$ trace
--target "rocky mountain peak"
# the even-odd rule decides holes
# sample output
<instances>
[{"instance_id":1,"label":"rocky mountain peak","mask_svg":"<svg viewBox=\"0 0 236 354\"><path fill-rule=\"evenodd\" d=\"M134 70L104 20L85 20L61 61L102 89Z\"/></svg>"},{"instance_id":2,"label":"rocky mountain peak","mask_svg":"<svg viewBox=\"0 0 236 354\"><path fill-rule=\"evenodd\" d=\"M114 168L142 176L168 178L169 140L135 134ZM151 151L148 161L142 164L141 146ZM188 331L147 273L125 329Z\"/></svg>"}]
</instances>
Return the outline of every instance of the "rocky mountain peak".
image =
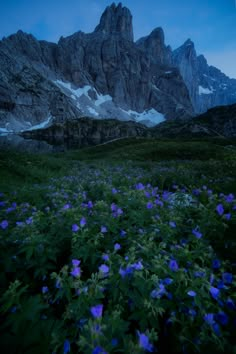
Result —
<instances>
[{"instance_id":1,"label":"rocky mountain peak","mask_svg":"<svg viewBox=\"0 0 236 354\"><path fill-rule=\"evenodd\" d=\"M122 6L121 2L116 6L114 2L112 5L107 7L101 17L99 25L95 28L95 32L101 32L109 34L114 34L118 33L124 38L130 41L133 41L133 33L132 16L130 10L127 8Z\"/></svg>"}]
</instances>

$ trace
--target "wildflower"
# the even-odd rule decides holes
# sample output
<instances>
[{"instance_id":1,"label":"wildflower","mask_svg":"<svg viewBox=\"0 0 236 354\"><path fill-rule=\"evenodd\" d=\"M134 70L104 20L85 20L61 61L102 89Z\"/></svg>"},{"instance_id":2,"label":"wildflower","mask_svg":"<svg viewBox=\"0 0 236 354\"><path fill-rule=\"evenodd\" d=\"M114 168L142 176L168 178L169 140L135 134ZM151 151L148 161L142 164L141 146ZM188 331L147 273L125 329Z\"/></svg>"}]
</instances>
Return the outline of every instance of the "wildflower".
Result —
<instances>
[{"instance_id":1,"label":"wildflower","mask_svg":"<svg viewBox=\"0 0 236 354\"><path fill-rule=\"evenodd\" d=\"M123 210L120 208L118 208L117 211L117 215L119 216L123 214Z\"/></svg>"},{"instance_id":2,"label":"wildflower","mask_svg":"<svg viewBox=\"0 0 236 354\"><path fill-rule=\"evenodd\" d=\"M102 258L104 261L108 261L109 259L109 255L105 254L104 255L103 253Z\"/></svg>"},{"instance_id":3,"label":"wildflower","mask_svg":"<svg viewBox=\"0 0 236 354\"><path fill-rule=\"evenodd\" d=\"M228 316L222 311L223 312L219 312L216 316L216 320L222 324L223 325L227 325L228 323Z\"/></svg>"},{"instance_id":4,"label":"wildflower","mask_svg":"<svg viewBox=\"0 0 236 354\"><path fill-rule=\"evenodd\" d=\"M114 246L114 250L117 251L121 249L121 245L118 243L117 242Z\"/></svg>"},{"instance_id":5,"label":"wildflower","mask_svg":"<svg viewBox=\"0 0 236 354\"><path fill-rule=\"evenodd\" d=\"M111 211L114 212L117 210L117 207L115 203L112 203L111 206Z\"/></svg>"},{"instance_id":6,"label":"wildflower","mask_svg":"<svg viewBox=\"0 0 236 354\"><path fill-rule=\"evenodd\" d=\"M93 208L93 202L91 201L89 201L87 205L88 208L91 209Z\"/></svg>"},{"instance_id":7,"label":"wildflower","mask_svg":"<svg viewBox=\"0 0 236 354\"><path fill-rule=\"evenodd\" d=\"M195 297L196 296L196 292L192 290L191 290L187 292L188 295L192 297Z\"/></svg>"},{"instance_id":8,"label":"wildflower","mask_svg":"<svg viewBox=\"0 0 236 354\"><path fill-rule=\"evenodd\" d=\"M231 213L226 213L224 216L224 217L228 222L231 218Z\"/></svg>"},{"instance_id":9,"label":"wildflower","mask_svg":"<svg viewBox=\"0 0 236 354\"><path fill-rule=\"evenodd\" d=\"M139 342L139 347L144 349L148 351L149 352L153 352L153 346L154 345L150 344L149 339L144 333L140 333L138 330Z\"/></svg>"},{"instance_id":10,"label":"wildflower","mask_svg":"<svg viewBox=\"0 0 236 354\"><path fill-rule=\"evenodd\" d=\"M42 293L45 294L49 291L49 290L47 286L43 286L42 289Z\"/></svg>"},{"instance_id":11,"label":"wildflower","mask_svg":"<svg viewBox=\"0 0 236 354\"><path fill-rule=\"evenodd\" d=\"M229 309L234 310L236 309L236 306L234 302L231 298L228 298L226 302L226 306L227 305Z\"/></svg>"},{"instance_id":12,"label":"wildflower","mask_svg":"<svg viewBox=\"0 0 236 354\"><path fill-rule=\"evenodd\" d=\"M126 231L122 230L120 232L120 236L123 237L127 234Z\"/></svg>"},{"instance_id":13,"label":"wildflower","mask_svg":"<svg viewBox=\"0 0 236 354\"><path fill-rule=\"evenodd\" d=\"M176 228L176 223L172 221L170 221L169 224L172 228Z\"/></svg>"},{"instance_id":14,"label":"wildflower","mask_svg":"<svg viewBox=\"0 0 236 354\"><path fill-rule=\"evenodd\" d=\"M99 271L104 274L108 274L109 272L109 267L107 265L103 264L99 267Z\"/></svg>"},{"instance_id":15,"label":"wildflower","mask_svg":"<svg viewBox=\"0 0 236 354\"><path fill-rule=\"evenodd\" d=\"M147 210L148 209L152 209L153 207L153 203L149 201L146 205Z\"/></svg>"},{"instance_id":16,"label":"wildflower","mask_svg":"<svg viewBox=\"0 0 236 354\"><path fill-rule=\"evenodd\" d=\"M131 266L127 266L126 269L125 269L121 267L120 266L119 273L123 279L125 276L129 276L133 274L133 268Z\"/></svg>"},{"instance_id":17,"label":"wildflower","mask_svg":"<svg viewBox=\"0 0 236 354\"><path fill-rule=\"evenodd\" d=\"M101 226L101 233L107 233L108 231L106 226Z\"/></svg>"},{"instance_id":18,"label":"wildflower","mask_svg":"<svg viewBox=\"0 0 236 354\"><path fill-rule=\"evenodd\" d=\"M224 208L222 204L218 204L216 208L217 213L221 216L224 214Z\"/></svg>"},{"instance_id":19,"label":"wildflower","mask_svg":"<svg viewBox=\"0 0 236 354\"><path fill-rule=\"evenodd\" d=\"M98 304L100 305L97 305L93 307L91 307L90 311L93 317L96 318L101 318L102 316L103 309L103 305L102 304Z\"/></svg>"},{"instance_id":20,"label":"wildflower","mask_svg":"<svg viewBox=\"0 0 236 354\"><path fill-rule=\"evenodd\" d=\"M196 310L192 309L189 309L188 313L190 314L188 315L195 317L197 314Z\"/></svg>"},{"instance_id":21,"label":"wildflower","mask_svg":"<svg viewBox=\"0 0 236 354\"><path fill-rule=\"evenodd\" d=\"M136 270L142 270L143 268L143 266L140 260L139 262L132 264L131 267Z\"/></svg>"},{"instance_id":22,"label":"wildflower","mask_svg":"<svg viewBox=\"0 0 236 354\"><path fill-rule=\"evenodd\" d=\"M117 194L118 192L116 188L112 188L112 194Z\"/></svg>"},{"instance_id":23,"label":"wildflower","mask_svg":"<svg viewBox=\"0 0 236 354\"><path fill-rule=\"evenodd\" d=\"M80 267L74 267L70 273L73 277L78 278L76 277L80 277L81 273L81 271Z\"/></svg>"},{"instance_id":24,"label":"wildflower","mask_svg":"<svg viewBox=\"0 0 236 354\"><path fill-rule=\"evenodd\" d=\"M173 271L177 271L179 268L178 264L175 260L171 260L169 263L169 268Z\"/></svg>"},{"instance_id":25,"label":"wildflower","mask_svg":"<svg viewBox=\"0 0 236 354\"><path fill-rule=\"evenodd\" d=\"M196 227L196 228L192 230L192 234L198 239L200 239L202 237L202 233L198 230L198 227Z\"/></svg>"},{"instance_id":26,"label":"wildflower","mask_svg":"<svg viewBox=\"0 0 236 354\"><path fill-rule=\"evenodd\" d=\"M225 197L225 201L228 203L232 203L234 200L234 195L233 194L229 194L229 195Z\"/></svg>"},{"instance_id":27,"label":"wildflower","mask_svg":"<svg viewBox=\"0 0 236 354\"><path fill-rule=\"evenodd\" d=\"M98 346L94 348L92 354L107 354L109 353L105 352L103 348L99 346Z\"/></svg>"},{"instance_id":28,"label":"wildflower","mask_svg":"<svg viewBox=\"0 0 236 354\"><path fill-rule=\"evenodd\" d=\"M145 188L143 184L142 183L138 183L137 185L136 183L136 190L143 190Z\"/></svg>"},{"instance_id":29,"label":"wildflower","mask_svg":"<svg viewBox=\"0 0 236 354\"><path fill-rule=\"evenodd\" d=\"M72 259L72 263L74 267L76 267L80 265L81 261L76 259Z\"/></svg>"},{"instance_id":30,"label":"wildflower","mask_svg":"<svg viewBox=\"0 0 236 354\"><path fill-rule=\"evenodd\" d=\"M73 224L72 226L72 230L73 232L77 232L79 230L79 226L77 224Z\"/></svg>"},{"instance_id":31,"label":"wildflower","mask_svg":"<svg viewBox=\"0 0 236 354\"><path fill-rule=\"evenodd\" d=\"M169 278L165 278L163 281L164 284L166 285L170 285L173 281L173 279Z\"/></svg>"},{"instance_id":32,"label":"wildflower","mask_svg":"<svg viewBox=\"0 0 236 354\"><path fill-rule=\"evenodd\" d=\"M210 287L210 293L212 297L213 297L216 301L219 295L220 291L220 290L214 287Z\"/></svg>"},{"instance_id":33,"label":"wildflower","mask_svg":"<svg viewBox=\"0 0 236 354\"><path fill-rule=\"evenodd\" d=\"M212 266L215 270L216 269L220 268L221 264L220 260L216 259L212 261Z\"/></svg>"},{"instance_id":34,"label":"wildflower","mask_svg":"<svg viewBox=\"0 0 236 354\"><path fill-rule=\"evenodd\" d=\"M80 221L80 226L83 227L86 225L86 221L85 217L82 217Z\"/></svg>"},{"instance_id":35,"label":"wildflower","mask_svg":"<svg viewBox=\"0 0 236 354\"><path fill-rule=\"evenodd\" d=\"M65 210L69 209L70 207L71 209L71 204L68 203L64 205L63 208Z\"/></svg>"},{"instance_id":36,"label":"wildflower","mask_svg":"<svg viewBox=\"0 0 236 354\"><path fill-rule=\"evenodd\" d=\"M225 284L231 284L233 280L233 275L230 273L225 272L225 273L222 274L222 278Z\"/></svg>"},{"instance_id":37,"label":"wildflower","mask_svg":"<svg viewBox=\"0 0 236 354\"><path fill-rule=\"evenodd\" d=\"M114 338L111 340L111 344L113 347L118 345L118 340L115 338Z\"/></svg>"},{"instance_id":38,"label":"wildflower","mask_svg":"<svg viewBox=\"0 0 236 354\"><path fill-rule=\"evenodd\" d=\"M159 289L156 289L151 292L150 296L153 298L159 298L159 299L164 295L167 293L164 285L163 284L159 284Z\"/></svg>"},{"instance_id":39,"label":"wildflower","mask_svg":"<svg viewBox=\"0 0 236 354\"><path fill-rule=\"evenodd\" d=\"M3 220L0 224L1 227L4 231L8 226L9 225L7 220Z\"/></svg>"},{"instance_id":40,"label":"wildflower","mask_svg":"<svg viewBox=\"0 0 236 354\"><path fill-rule=\"evenodd\" d=\"M211 325L215 323L214 319L214 315L213 313L209 313L205 315L204 314L204 319L207 324Z\"/></svg>"},{"instance_id":41,"label":"wildflower","mask_svg":"<svg viewBox=\"0 0 236 354\"><path fill-rule=\"evenodd\" d=\"M66 339L64 342L64 344L63 353L66 354L70 352L70 341Z\"/></svg>"}]
</instances>

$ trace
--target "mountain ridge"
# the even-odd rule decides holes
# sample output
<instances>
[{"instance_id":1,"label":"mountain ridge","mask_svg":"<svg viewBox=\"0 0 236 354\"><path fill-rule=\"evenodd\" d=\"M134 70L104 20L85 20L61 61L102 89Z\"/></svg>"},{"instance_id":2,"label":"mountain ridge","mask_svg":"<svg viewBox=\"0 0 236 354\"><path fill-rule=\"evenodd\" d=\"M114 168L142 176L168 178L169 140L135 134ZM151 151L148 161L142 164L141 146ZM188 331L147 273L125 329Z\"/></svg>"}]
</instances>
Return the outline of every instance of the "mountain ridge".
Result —
<instances>
[{"instance_id":1,"label":"mountain ridge","mask_svg":"<svg viewBox=\"0 0 236 354\"><path fill-rule=\"evenodd\" d=\"M98 25L92 33L86 33L79 31L67 37L61 37L57 44L44 41L39 41L33 36L20 31L0 41L0 131L9 130L19 131L28 129L43 122L47 122L50 116L52 122L62 122L80 117L89 115L96 118L108 118L113 117L124 121L131 120L144 123L148 126L152 126L166 120L178 118L188 118L194 115L196 87L191 92L189 78L181 70L181 65L177 66L174 55L170 47L165 45L163 28L156 28L149 35L134 42L133 37L132 16L128 8L114 3L105 9ZM185 53L181 53L177 61L181 63ZM211 105L215 100L210 100ZM206 92L201 94L206 96Z\"/></svg>"}]
</instances>

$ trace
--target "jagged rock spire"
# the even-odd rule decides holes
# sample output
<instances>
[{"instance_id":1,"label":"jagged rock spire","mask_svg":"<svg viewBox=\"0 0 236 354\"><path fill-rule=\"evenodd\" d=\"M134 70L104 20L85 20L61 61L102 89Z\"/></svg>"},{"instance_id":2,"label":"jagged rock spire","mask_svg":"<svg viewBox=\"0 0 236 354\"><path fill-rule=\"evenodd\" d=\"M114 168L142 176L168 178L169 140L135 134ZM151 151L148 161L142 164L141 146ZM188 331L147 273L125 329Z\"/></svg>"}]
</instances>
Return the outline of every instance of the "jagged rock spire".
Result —
<instances>
[{"instance_id":1,"label":"jagged rock spire","mask_svg":"<svg viewBox=\"0 0 236 354\"><path fill-rule=\"evenodd\" d=\"M112 5L107 7L101 17L99 25L95 28L95 32L102 32L111 34L118 33L124 38L128 40L133 41L133 35L132 16L129 9L125 7L124 8L120 2L116 7L115 3L112 3Z\"/></svg>"}]
</instances>

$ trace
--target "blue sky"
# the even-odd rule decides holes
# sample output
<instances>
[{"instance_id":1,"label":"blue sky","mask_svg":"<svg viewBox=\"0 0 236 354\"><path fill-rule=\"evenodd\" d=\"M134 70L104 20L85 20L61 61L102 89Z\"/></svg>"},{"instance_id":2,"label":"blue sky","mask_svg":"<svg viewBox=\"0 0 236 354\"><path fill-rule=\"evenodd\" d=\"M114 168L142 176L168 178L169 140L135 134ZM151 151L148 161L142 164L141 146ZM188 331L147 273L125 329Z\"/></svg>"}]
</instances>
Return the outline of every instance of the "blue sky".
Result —
<instances>
[{"instance_id":1,"label":"blue sky","mask_svg":"<svg viewBox=\"0 0 236 354\"><path fill-rule=\"evenodd\" d=\"M204 54L209 64L214 65L231 77L236 78L236 0L123 0L122 4L132 11L135 40L148 34L156 27L160 26L164 29L166 41L174 49L183 43L186 39L191 38L194 42L198 54ZM57 42L61 35L66 36L78 31L92 32L99 21L100 17L106 6L110 5L113 1L101 0L0 0L0 38L14 33L19 29L32 34L37 38Z\"/></svg>"}]
</instances>

